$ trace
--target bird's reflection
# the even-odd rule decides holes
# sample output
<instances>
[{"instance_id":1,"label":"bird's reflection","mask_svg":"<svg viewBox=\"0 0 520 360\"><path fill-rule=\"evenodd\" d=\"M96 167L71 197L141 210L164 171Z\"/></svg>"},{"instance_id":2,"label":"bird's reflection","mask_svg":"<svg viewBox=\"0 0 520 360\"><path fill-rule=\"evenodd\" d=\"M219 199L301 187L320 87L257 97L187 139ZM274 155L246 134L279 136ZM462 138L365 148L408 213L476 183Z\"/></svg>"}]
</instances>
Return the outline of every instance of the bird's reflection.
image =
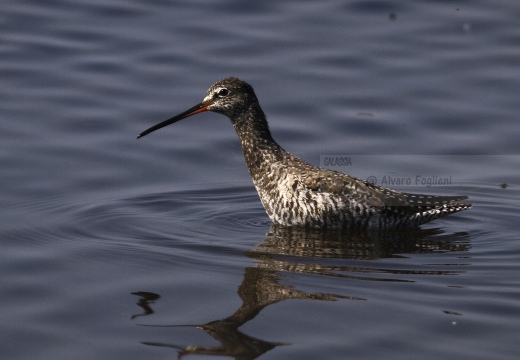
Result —
<instances>
[{"instance_id":1,"label":"bird's reflection","mask_svg":"<svg viewBox=\"0 0 520 360\"><path fill-rule=\"evenodd\" d=\"M289 274L308 274L379 281L412 281L403 278L403 274L430 274L435 275L456 274L452 271L390 270L367 266L367 261L356 261L403 256L414 253L449 252L455 251L462 252L470 250L469 239L466 233L445 234L439 229L419 229L381 232L375 231L321 231L305 229L279 227L272 225L265 240L244 255L254 260L254 266L245 269L243 281L238 288L238 294L243 304L232 314L224 319L212 321L201 325L145 325L150 326L171 327L190 326L204 331L219 342L219 346L190 345L185 346L159 342L142 342L146 345L177 348L179 358L191 354L197 354L227 356L237 359L255 359L277 346L290 344L263 340L249 336L238 330L240 326L252 320L267 306L289 299L303 299L327 301L334 301L338 299L366 300L360 297L329 293L310 293L295 288L283 280ZM144 298L137 303L149 314L146 310L151 304Z\"/></svg>"},{"instance_id":2,"label":"bird's reflection","mask_svg":"<svg viewBox=\"0 0 520 360\"><path fill-rule=\"evenodd\" d=\"M136 314L131 317L131 319L134 319L140 316L143 316L153 314L154 312L151 306L151 304L155 303L155 300L159 299L160 297L161 296L155 293L147 292L138 291L140 292L133 292L132 295L135 295L140 297L139 301L138 301L137 305L143 309L144 313L140 314Z\"/></svg>"},{"instance_id":3,"label":"bird's reflection","mask_svg":"<svg viewBox=\"0 0 520 360\"><path fill-rule=\"evenodd\" d=\"M373 260L381 258L397 257L401 254L460 251L468 251L467 233L443 234L445 232L439 228L423 229L419 228L388 230L365 229L352 231L338 230L318 231L313 229L287 228L272 226L264 241L258 245L256 251L280 255L284 254L299 257Z\"/></svg>"}]
</instances>

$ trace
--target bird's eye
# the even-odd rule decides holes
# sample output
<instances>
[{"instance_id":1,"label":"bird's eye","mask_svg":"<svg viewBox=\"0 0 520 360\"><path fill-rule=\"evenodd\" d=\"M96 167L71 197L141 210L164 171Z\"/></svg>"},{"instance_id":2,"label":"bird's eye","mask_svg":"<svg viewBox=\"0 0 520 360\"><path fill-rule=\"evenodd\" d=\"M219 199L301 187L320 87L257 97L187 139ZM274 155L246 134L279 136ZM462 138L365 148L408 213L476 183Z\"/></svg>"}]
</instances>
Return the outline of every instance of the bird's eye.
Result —
<instances>
[{"instance_id":1,"label":"bird's eye","mask_svg":"<svg viewBox=\"0 0 520 360\"><path fill-rule=\"evenodd\" d=\"M218 96L220 97L224 97L228 95L229 94L229 90L225 88L221 88L217 93Z\"/></svg>"}]
</instances>

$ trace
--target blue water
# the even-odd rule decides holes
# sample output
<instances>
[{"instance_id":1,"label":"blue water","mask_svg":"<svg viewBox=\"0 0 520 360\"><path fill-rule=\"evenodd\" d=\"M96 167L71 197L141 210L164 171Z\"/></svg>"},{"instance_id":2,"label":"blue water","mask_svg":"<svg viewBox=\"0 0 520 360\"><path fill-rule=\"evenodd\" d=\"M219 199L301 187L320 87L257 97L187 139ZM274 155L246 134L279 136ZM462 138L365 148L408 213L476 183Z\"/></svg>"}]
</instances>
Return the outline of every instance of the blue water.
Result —
<instances>
[{"instance_id":1,"label":"blue water","mask_svg":"<svg viewBox=\"0 0 520 360\"><path fill-rule=\"evenodd\" d=\"M227 2L185 1L17 1L4 1L0 15L0 204L1 355L6 359L154 359L226 357L241 359L517 359L520 352L520 245L518 219L520 192L520 100L520 6L514 1L426 1L404 2L360 1ZM307 233L271 227L245 166L239 142L229 121L219 114L203 113L136 141L139 132L198 103L214 80L237 75L252 84L268 117L274 138L287 150L313 164L324 165L326 154L350 161L332 168L407 192L468 195L474 208L410 232ZM439 185L437 178L451 179Z\"/></svg>"}]
</instances>

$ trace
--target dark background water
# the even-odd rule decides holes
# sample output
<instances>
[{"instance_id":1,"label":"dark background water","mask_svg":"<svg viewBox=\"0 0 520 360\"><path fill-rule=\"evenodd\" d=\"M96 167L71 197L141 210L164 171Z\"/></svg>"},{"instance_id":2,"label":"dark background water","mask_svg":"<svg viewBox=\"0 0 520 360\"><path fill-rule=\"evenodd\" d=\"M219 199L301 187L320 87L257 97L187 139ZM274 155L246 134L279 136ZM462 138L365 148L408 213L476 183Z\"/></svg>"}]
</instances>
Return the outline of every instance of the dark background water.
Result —
<instances>
[{"instance_id":1,"label":"dark background water","mask_svg":"<svg viewBox=\"0 0 520 360\"><path fill-rule=\"evenodd\" d=\"M520 353L520 270L519 213L520 7L515 1L351 1L240 2L236 1L3 1L0 16L0 202L1 355L6 359L176 358L177 354L210 354L240 358L356 359L516 359ZM469 195L475 208L408 233L300 233L271 227L250 179L235 132L226 118L208 112L136 141L137 133L200 102L210 84L226 76L238 76L253 84L279 144L314 165L323 165L325 155L350 158L351 163L337 169L380 182L403 178L405 182L386 185L403 191ZM450 178L450 184L427 187L416 178Z\"/></svg>"}]
</instances>

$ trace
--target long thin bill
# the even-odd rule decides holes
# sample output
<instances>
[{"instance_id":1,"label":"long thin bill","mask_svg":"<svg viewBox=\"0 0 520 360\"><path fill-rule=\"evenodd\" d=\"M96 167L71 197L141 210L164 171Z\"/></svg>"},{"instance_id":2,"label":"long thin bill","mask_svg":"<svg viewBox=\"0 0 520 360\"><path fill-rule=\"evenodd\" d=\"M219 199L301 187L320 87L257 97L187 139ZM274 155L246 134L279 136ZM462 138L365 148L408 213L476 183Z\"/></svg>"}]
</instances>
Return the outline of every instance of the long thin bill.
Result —
<instances>
[{"instance_id":1,"label":"long thin bill","mask_svg":"<svg viewBox=\"0 0 520 360\"><path fill-rule=\"evenodd\" d=\"M149 128L138 135L137 138L138 139L148 134L166 126L174 123L180 120L199 113L203 112L208 111L208 105L202 104L204 103L200 103L195 106L189 109L184 112L164 121Z\"/></svg>"}]
</instances>

